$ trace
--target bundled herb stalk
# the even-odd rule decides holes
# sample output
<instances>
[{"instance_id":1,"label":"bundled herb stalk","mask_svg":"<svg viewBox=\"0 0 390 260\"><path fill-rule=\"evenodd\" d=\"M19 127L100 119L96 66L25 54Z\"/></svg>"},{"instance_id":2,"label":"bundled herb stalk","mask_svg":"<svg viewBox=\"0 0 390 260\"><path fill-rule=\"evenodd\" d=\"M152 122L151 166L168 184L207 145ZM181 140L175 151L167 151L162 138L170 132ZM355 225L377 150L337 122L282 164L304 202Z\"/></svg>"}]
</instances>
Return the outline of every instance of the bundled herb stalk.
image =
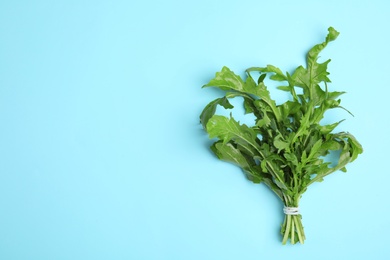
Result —
<instances>
[{"instance_id":1,"label":"bundled herb stalk","mask_svg":"<svg viewBox=\"0 0 390 260\"><path fill-rule=\"evenodd\" d=\"M291 74L285 74L277 67L270 65L263 67L253 67L246 70L246 79L244 80L226 67L216 73L216 77L202 87L216 87L225 91L225 96L215 99L206 106L200 116L201 123L211 138L219 139L210 147L219 159L233 163L241 167L247 178L255 183L264 183L281 199L284 204L285 219L281 229L283 245L289 240L293 245L297 242L303 243L305 239L304 231L299 212L299 201L302 195L312 183L323 180L325 176L339 170L346 172L345 166L356 159L363 151L362 147L352 134L346 132L332 133L341 121L327 125L320 124L325 112L330 109L341 108L339 96L345 92L328 91L327 83L329 83L327 68L330 59L322 63L317 62L319 53L326 47L328 43L336 39L339 34L334 28L330 27L328 35L323 43L315 45L307 54L307 67L300 66ZM242 97L245 113L252 113L256 119L253 126L242 125L231 116L227 117L215 114L218 105L226 109L234 108L228 100L236 97ZM267 77L274 81L280 82L279 90L290 92L291 99L277 106L272 98L263 81ZM333 163L325 160L327 155L333 151L339 156L338 161Z\"/></svg>"}]
</instances>

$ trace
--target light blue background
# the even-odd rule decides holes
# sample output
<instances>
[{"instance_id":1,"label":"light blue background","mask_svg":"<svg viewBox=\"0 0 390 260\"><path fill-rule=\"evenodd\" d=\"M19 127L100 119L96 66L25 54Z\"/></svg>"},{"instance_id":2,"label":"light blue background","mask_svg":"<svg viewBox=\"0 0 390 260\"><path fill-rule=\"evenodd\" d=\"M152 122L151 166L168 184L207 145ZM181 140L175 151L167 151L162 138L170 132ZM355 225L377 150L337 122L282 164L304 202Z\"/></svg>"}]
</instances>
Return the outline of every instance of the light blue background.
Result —
<instances>
[{"instance_id":1,"label":"light blue background","mask_svg":"<svg viewBox=\"0 0 390 260\"><path fill-rule=\"evenodd\" d=\"M386 0L342 1L190 1L4 1L0 1L0 260L37 259L296 259L390 259L389 239L390 227L388 147L390 147L388 122L389 76L390 5ZM328 26L333 26L342 33L322 54L323 59L332 58L330 66L331 89L348 91L341 103L355 114L353 118L342 110L329 114L331 120L348 119L337 129L351 131L364 146L365 153L348 167L348 173L334 173L322 183L314 184L303 197L301 205L307 239L305 245L281 246L279 230L283 218L281 202L264 186L249 183L237 167L217 160L208 149L210 142L198 123L198 116L205 105L221 93L208 89L201 89L224 64L240 74L248 67L273 64L288 72L303 63L307 49L324 39Z\"/></svg>"}]
</instances>

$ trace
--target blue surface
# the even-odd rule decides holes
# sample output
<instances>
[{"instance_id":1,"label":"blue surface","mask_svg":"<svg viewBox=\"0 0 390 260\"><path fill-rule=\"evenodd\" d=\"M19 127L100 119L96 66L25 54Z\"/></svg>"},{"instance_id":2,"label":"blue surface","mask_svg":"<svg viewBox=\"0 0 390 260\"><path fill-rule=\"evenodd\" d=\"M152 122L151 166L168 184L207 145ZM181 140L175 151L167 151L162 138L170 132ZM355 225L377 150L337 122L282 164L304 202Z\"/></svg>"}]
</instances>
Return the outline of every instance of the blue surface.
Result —
<instances>
[{"instance_id":1,"label":"blue surface","mask_svg":"<svg viewBox=\"0 0 390 260\"><path fill-rule=\"evenodd\" d=\"M390 68L388 47L389 41L390 5L386 0L340 1L296 1L289 3L281 1L189 1L155 1L0 1L0 260L82 259L309 259L390 259L389 238L390 233L388 187L390 177L387 167L389 140L388 98L390 93L387 78ZM255 185L246 180L240 170L232 165L218 161L207 148L210 142L198 123L198 117L204 106L219 93L209 89L201 89L224 64L240 74L248 67L274 64L286 72L303 63L308 48L324 39L328 26L333 26L342 33L320 56L333 59L329 66L332 82L330 89L348 91L341 102L356 115L352 117L340 110L330 115L330 120L348 119L338 128L353 133L364 146L365 153L348 167L348 173L339 172L312 186L304 196L301 205L307 241L304 245L282 246L279 230L283 218L282 205L264 185Z\"/></svg>"}]
</instances>

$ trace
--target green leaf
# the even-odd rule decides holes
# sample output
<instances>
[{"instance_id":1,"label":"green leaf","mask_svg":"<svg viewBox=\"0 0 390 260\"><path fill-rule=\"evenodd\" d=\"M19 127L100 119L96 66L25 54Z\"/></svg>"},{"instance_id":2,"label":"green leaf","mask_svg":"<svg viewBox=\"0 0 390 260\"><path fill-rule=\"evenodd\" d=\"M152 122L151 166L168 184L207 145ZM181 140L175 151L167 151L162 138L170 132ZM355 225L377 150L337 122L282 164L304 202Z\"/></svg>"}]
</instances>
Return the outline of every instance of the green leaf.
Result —
<instances>
[{"instance_id":1,"label":"green leaf","mask_svg":"<svg viewBox=\"0 0 390 260\"><path fill-rule=\"evenodd\" d=\"M280 112L277 107L275 101L270 97L270 93L264 83L262 82L256 86L254 86L251 84L246 85L245 92L253 94L257 96L268 105L268 106L273 113L277 121L281 121L281 116Z\"/></svg>"},{"instance_id":2,"label":"green leaf","mask_svg":"<svg viewBox=\"0 0 390 260\"><path fill-rule=\"evenodd\" d=\"M296 155L294 153L286 152L285 151L284 156L286 159L288 161L292 163L292 165L297 166L299 165L298 159Z\"/></svg>"},{"instance_id":3,"label":"green leaf","mask_svg":"<svg viewBox=\"0 0 390 260\"><path fill-rule=\"evenodd\" d=\"M302 164L306 164L307 162L307 154L305 150L302 152L301 159Z\"/></svg>"},{"instance_id":4,"label":"green leaf","mask_svg":"<svg viewBox=\"0 0 390 260\"><path fill-rule=\"evenodd\" d=\"M256 172L248 162L244 155L242 154L240 150L234 147L233 144L229 143L215 142L211 147L212 151L216 154L219 159L225 161L230 162L240 167L244 172L249 180L253 181L255 183L259 183L263 180L259 172Z\"/></svg>"},{"instance_id":5,"label":"green leaf","mask_svg":"<svg viewBox=\"0 0 390 260\"><path fill-rule=\"evenodd\" d=\"M327 99L335 100L337 98L341 95L347 93L345 92L339 92L336 91L332 92L328 92L327 95Z\"/></svg>"},{"instance_id":6,"label":"green leaf","mask_svg":"<svg viewBox=\"0 0 390 260\"><path fill-rule=\"evenodd\" d=\"M245 143L250 144L254 147L258 145L256 143L257 135L255 131L247 126L245 124L241 125L231 117L229 118L223 116L215 115L207 122L206 128L209 134L210 138L214 138L216 137L223 141L225 144L231 140L232 140L238 143Z\"/></svg>"},{"instance_id":7,"label":"green leaf","mask_svg":"<svg viewBox=\"0 0 390 260\"><path fill-rule=\"evenodd\" d=\"M289 151L289 145L291 145L287 141L283 139L282 134L281 136L280 134L276 136L273 142L274 146L278 149L278 154L281 150L285 150Z\"/></svg>"},{"instance_id":8,"label":"green leaf","mask_svg":"<svg viewBox=\"0 0 390 260\"><path fill-rule=\"evenodd\" d=\"M286 191L290 190L289 189L284 183L279 181L278 179L275 179L273 180L276 185L281 189Z\"/></svg>"},{"instance_id":9,"label":"green leaf","mask_svg":"<svg viewBox=\"0 0 390 260\"><path fill-rule=\"evenodd\" d=\"M340 139L344 144L340 154L339 159L336 166L330 168L322 169L323 170L317 172L317 176L310 181L309 185L314 182L317 181L321 180L326 176L338 170L341 170L345 172L346 170L345 166L349 163L353 161L357 158L358 154L361 154L363 151L363 149L359 142L350 134L348 133L340 133L334 135L335 137Z\"/></svg>"},{"instance_id":10,"label":"green leaf","mask_svg":"<svg viewBox=\"0 0 390 260\"><path fill-rule=\"evenodd\" d=\"M336 135L336 137L343 139L341 140L346 140L346 143L347 141L349 147L349 151L351 154L351 162L355 160L358 156L359 154L363 153L363 149L362 146L352 134L343 132Z\"/></svg>"},{"instance_id":11,"label":"green leaf","mask_svg":"<svg viewBox=\"0 0 390 260\"><path fill-rule=\"evenodd\" d=\"M314 158L319 156L321 154L318 154L323 143L322 139L318 139L315 143L310 150L310 152L308 156L307 160L310 160Z\"/></svg>"},{"instance_id":12,"label":"green leaf","mask_svg":"<svg viewBox=\"0 0 390 260\"><path fill-rule=\"evenodd\" d=\"M300 87L304 89L305 97L307 98L310 90L310 86L311 84L310 79L310 75L306 69L302 66L299 66L294 72L291 76L290 80L292 85Z\"/></svg>"},{"instance_id":13,"label":"green leaf","mask_svg":"<svg viewBox=\"0 0 390 260\"><path fill-rule=\"evenodd\" d=\"M294 72L291 77L290 82L293 85L301 87L304 89L304 97L309 98L313 101L315 106L320 104L319 103L326 98L324 98L324 92L318 85L318 83L323 82L330 82L328 77L327 66L331 60L329 59L322 63L317 63L318 56L321 51L326 47L329 42L335 40L339 34L334 28L330 27L329 32L324 42L320 44L315 45L308 53L307 58L307 70L303 66L299 66Z\"/></svg>"},{"instance_id":14,"label":"green leaf","mask_svg":"<svg viewBox=\"0 0 390 260\"><path fill-rule=\"evenodd\" d=\"M320 129L321 134L326 135L333 131L340 123L344 121L345 120L341 120L341 121L328 125L320 126L320 127L319 131Z\"/></svg>"},{"instance_id":15,"label":"green leaf","mask_svg":"<svg viewBox=\"0 0 390 260\"><path fill-rule=\"evenodd\" d=\"M208 84L207 84L202 87L217 87L223 90L233 90L242 91L244 88L244 83L240 76L237 75L233 73L230 69L225 66L224 66L221 71L222 72L217 72L215 78L211 80Z\"/></svg>"},{"instance_id":16,"label":"green leaf","mask_svg":"<svg viewBox=\"0 0 390 260\"><path fill-rule=\"evenodd\" d=\"M215 114L217 106L220 105L224 107L226 109L232 109L233 107L229 102L227 98L225 97L221 97L223 98L218 98L211 102L205 107L200 116L200 121L203 127L206 128L207 123L210 118Z\"/></svg>"},{"instance_id":17,"label":"green leaf","mask_svg":"<svg viewBox=\"0 0 390 260\"><path fill-rule=\"evenodd\" d=\"M301 118L300 123L300 125L291 142L292 143L294 143L299 137L303 135L307 135L308 131L308 129L310 126L310 115L311 114L307 113Z\"/></svg>"},{"instance_id":18,"label":"green leaf","mask_svg":"<svg viewBox=\"0 0 390 260\"><path fill-rule=\"evenodd\" d=\"M265 126L269 126L271 122L270 118L268 117L267 113L264 113L264 116L262 118L257 121L256 126L259 126L257 127L261 128Z\"/></svg>"},{"instance_id":19,"label":"green leaf","mask_svg":"<svg viewBox=\"0 0 390 260\"><path fill-rule=\"evenodd\" d=\"M338 141L332 138L332 139L326 141L322 144L321 149L322 150L324 155L328 153L330 151L334 151L341 150L343 146L342 146L341 142Z\"/></svg>"},{"instance_id":20,"label":"green leaf","mask_svg":"<svg viewBox=\"0 0 390 260\"><path fill-rule=\"evenodd\" d=\"M328 30L328 34L324 42L316 45L309 50L307 57L308 66L310 67L313 63L316 63L319 53L326 47L329 42L333 41L338 37L339 33L333 27L329 27Z\"/></svg>"},{"instance_id":21,"label":"green leaf","mask_svg":"<svg viewBox=\"0 0 390 260\"><path fill-rule=\"evenodd\" d=\"M274 73L270 78L270 79L278 81L283 81L287 80L287 78L280 69L272 65L267 65L267 66L263 68L261 67L255 67L249 68L245 71L249 73L255 71L266 73Z\"/></svg>"},{"instance_id":22,"label":"green leaf","mask_svg":"<svg viewBox=\"0 0 390 260\"><path fill-rule=\"evenodd\" d=\"M268 173L267 164L267 160L263 160L265 159L261 160L261 165L260 163L262 171L266 173Z\"/></svg>"},{"instance_id":23,"label":"green leaf","mask_svg":"<svg viewBox=\"0 0 390 260\"><path fill-rule=\"evenodd\" d=\"M288 92L291 92L292 88L292 86L278 86L277 89Z\"/></svg>"},{"instance_id":24,"label":"green leaf","mask_svg":"<svg viewBox=\"0 0 390 260\"><path fill-rule=\"evenodd\" d=\"M245 168L249 168L250 166L244 156L242 155L240 150L234 147L231 143L227 143L225 144L221 142L217 142L213 144L211 148L214 153L216 154L219 159L233 163L239 166L244 169Z\"/></svg>"},{"instance_id":25,"label":"green leaf","mask_svg":"<svg viewBox=\"0 0 390 260\"><path fill-rule=\"evenodd\" d=\"M279 109L281 114L282 118L287 118L288 116L296 114L300 109L301 108L301 104L299 102L293 101L286 101L286 102L278 106Z\"/></svg>"},{"instance_id":26,"label":"green leaf","mask_svg":"<svg viewBox=\"0 0 390 260\"><path fill-rule=\"evenodd\" d=\"M322 90L322 88L317 84L313 87L312 92L312 100L314 104L314 106L318 106L322 104L326 99L326 92Z\"/></svg>"},{"instance_id":27,"label":"green leaf","mask_svg":"<svg viewBox=\"0 0 390 260\"><path fill-rule=\"evenodd\" d=\"M246 98L244 98L244 108L245 114L254 113L256 112L255 105L254 107L253 100Z\"/></svg>"},{"instance_id":28,"label":"green leaf","mask_svg":"<svg viewBox=\"0 0 390 260\"><path fill-rule=\"evenodd\" d=\"M258 84L262 83L266 77L266 74L261 74L258 79Z\"/></svg>"},{"instance_id":29,"label":"green leaf","mask_svg":"<svg viewBox=\"0 0 390 260\"><path fill-rule=\"evenodd\" d=\"M282 201L284 197L283 198L283 193L279 187L273 182L272 178L265 178L261 181L270 188Z\"/></svg>"}]
</instances>

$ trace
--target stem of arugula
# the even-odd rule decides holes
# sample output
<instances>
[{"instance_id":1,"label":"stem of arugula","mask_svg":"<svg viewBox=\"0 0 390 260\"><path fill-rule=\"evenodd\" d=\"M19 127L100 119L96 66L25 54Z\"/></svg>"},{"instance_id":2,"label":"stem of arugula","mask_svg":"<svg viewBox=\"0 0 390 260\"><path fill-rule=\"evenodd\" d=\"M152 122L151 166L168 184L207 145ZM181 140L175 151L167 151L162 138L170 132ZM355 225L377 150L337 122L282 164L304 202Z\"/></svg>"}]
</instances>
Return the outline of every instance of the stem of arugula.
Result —
<instances>
[{"instance_id":1,"label":"stem of arugula","mask_svg":"<svg viewBox=\"0 0 390 260\"><path fill-rule=\"evenodd\" d=\"M301 219L302 219L301 215L285 215L285 218L281 229L282 237L283 235L282 244L284 245L286 244L289 238L292 245L299 241L302 245L304 243L305 237L304 231ZM293 207L297 207L298 205L298 198L297 200L293 200L292 198L288 196L284 196L284 201L285 205ZM296 240L296 235L298 238L298 240Z\"/></svg>"}]
</instances>

